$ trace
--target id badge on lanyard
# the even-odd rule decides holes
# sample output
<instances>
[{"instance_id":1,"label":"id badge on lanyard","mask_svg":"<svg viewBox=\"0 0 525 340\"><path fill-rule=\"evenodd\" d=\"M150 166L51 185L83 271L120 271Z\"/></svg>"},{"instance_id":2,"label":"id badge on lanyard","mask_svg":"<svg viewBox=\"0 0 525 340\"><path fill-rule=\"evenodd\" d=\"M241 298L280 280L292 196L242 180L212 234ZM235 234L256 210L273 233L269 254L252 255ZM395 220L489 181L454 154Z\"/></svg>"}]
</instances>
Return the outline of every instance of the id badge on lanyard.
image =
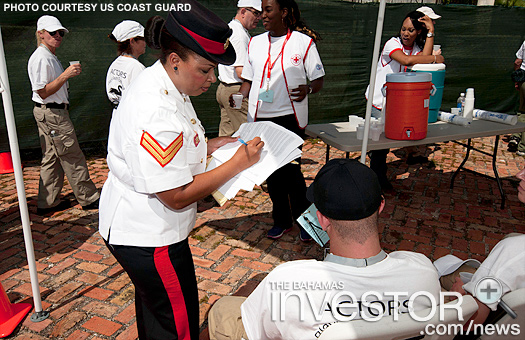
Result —
<instances>
[{"instance_id":1,"label":"id badge on lanyard","mask_svg":"<svg viewBox=\"0 0 525 340\"><path fill-rule=\"evenodd\" d=\"M275 65L280 56L282 59L285 46L287 42L291 35L291 31L289 29L286 38L284 42L281 50L279 54L276 58L272 64L271 59L271 44L270 35L268 35L269 43L268 58L264 66L263 71L263 78L261 82L261 87L259 90L259 95L258 99L264 102L272 103L274 96L274 91L269 89L269 87L271 76L271 71ZM264 81L264 77L265 69L268 64L268 70L266 80L266 88L263 88Z\"/></svg>"}]
</instances>

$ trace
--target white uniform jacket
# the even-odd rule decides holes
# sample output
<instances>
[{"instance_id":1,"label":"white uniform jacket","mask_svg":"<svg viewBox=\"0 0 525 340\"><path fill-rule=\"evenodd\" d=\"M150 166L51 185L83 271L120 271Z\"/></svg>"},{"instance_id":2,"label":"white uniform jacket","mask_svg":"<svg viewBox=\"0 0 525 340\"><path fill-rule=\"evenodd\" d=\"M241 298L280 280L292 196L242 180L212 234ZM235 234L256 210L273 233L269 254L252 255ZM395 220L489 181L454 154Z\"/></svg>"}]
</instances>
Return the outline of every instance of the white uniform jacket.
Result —
<instances>
[{"instance_id":1,"label":"white uniform jacket","mask_svg":"<svg viewBox=\"0 0 525 340\"><path fill-rule=\"evenodd\" d=\"M144 70L133 82L126 92L112 118L109 135L107 160L110 172L103 188L100 205L99 230L103 238L112 244L151 247L165 246L184 240L194 226L196 215L196 203L177 211L166 206L156 197L156 193L179 187L191 182L194 176L205 171L207 149L204 136L204 130L194 110L189 97L179 92L170 79L161 63L157 61L154 65Z\"/></svg>"},{"instance_id":2,"label":"white uniform jacket","mask_svg":"<svg viewBox=\"0 0 525 340\"><path fill-rule=\"evenodd\" d=\"M241 75L244 79L252 81L249 97L248 122L255 121L257 117L264 118L277 117L294 113L300 127L304 128L308 122L308 96L300 102L292 101L289 92L301 85L307 84L306 79L311 81L325 76L325 71L315 44L311 38L306 35L296 31L292 31L290 36L270 37L268 33L263 33L252 38L248 47L248 56ZM259 101L259 90L268 88L274 92L272 103ZM271 42L270 60L274 65L271 70L271 76L268 84L268 56Z\"/></svg>"}]
</instances>

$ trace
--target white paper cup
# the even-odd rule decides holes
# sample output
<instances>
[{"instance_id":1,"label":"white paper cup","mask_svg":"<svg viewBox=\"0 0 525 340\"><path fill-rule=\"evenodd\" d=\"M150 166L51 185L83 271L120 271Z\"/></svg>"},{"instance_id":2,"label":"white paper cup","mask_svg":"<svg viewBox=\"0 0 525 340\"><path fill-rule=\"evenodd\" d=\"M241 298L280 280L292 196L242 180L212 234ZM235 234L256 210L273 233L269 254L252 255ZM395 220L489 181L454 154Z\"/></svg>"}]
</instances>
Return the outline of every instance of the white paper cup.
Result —
<instances>
[{"instance_id":1,"label":"white paper cup","mask_svg":"<svg viewBox=\"0 0 525 340\"><path fill-rule=\"evenodd\" d=\"M441 49L441 45L433 45L433 50L436 51L440 50Z\"/></svg>"},{"instance_id":2,"label":"white paper cup","mask_svg":"<svg viewBox=\"0 0 525 340\"><path fill-rule=\"evenodd\" d=\"M233 94L232 97L234 101L234 109L241 109L242 104L243 96L242 94Z\"/></svg>"},{"instance_id":3,"label":"white paper cup","mask_svg":"<svg viewBox=\"0 0 525 340\"><path fill-rule=\"evenodd\" d=\"M349 115L349 119L350 129L351 131L355 131L358 125L364 123L364 119L358 116L354 115Z\"/></svg>"},{"instance_id":4,"label":"white paper cup","mask_svg":"<svg viewBox=\"0 0 525 340\"><path fill-rule=\"evenodd\" d=\"M356 130L357 134L357 139L359 140L363 140L364 136L364 126L362 125L358 125Z\"/></svg>"},{"instance_id":5,"label":"white paper cup","mask_svg":"<svg viewBox=\"0 0 525 340\"><path fill-rule=\"evenodd\" d=\"M379 141L381 133L381 127L374 125L375 126L371 126L370 131L371 139L374 141Z\"/></svg>"},{"instance_id":6,"label":"white paper cup","mask_svg":"<svg viewBox=\"0 0 525 340\"><path fill-rule=\"evenodd\" d=\"M80 61L69 61L70 66L71 65L80 64Z\"/></svg>"},{"instance_id":7,"label":"white paper cup","mask_svg":"<svg viewBox=\"0 0 525 340\"><path fill-rule=\"evenodd\" d=\"M460 108L456 108L458 107L454 108L451 108L451 113L457 115L461 114L460 113Z\"/></svg>"}]
</instances>

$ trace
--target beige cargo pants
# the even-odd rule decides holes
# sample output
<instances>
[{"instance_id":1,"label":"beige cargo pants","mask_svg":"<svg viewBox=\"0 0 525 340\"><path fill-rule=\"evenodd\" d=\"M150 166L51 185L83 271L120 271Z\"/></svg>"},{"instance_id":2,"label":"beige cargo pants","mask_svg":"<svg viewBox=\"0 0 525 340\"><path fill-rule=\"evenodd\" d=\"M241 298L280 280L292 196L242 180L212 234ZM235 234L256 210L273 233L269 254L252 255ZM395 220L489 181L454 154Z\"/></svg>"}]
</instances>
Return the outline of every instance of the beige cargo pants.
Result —
<instances>
[{"instance_id":1,"label":"beige cargo pants","mask_svg":"<svg viewBox=\"0 0 525 340\"><path fill-rule=\"evenodd\" d=\"M240 125L247 122L248 104L248 100L245 98L240 109L235 109L229 106L229 99L230 95L239 92L240 85L227 85L220 83L217 89L216 96L221 112L221 118L219 128L219 136L230 136L239 129Z\"/></svg>"},{"instance_id":2,"label":"beige cargo pants","mask_svg":"<svg viewBox=\"0 0 525 340\"><path fill-rule=\"evenodd\" d=\"M248 340L241 318L241 305L246 299L245 297L233 296L225 296L216 301L210 310L208 316L208 325L210 340Z\"/></svg>"},{"instance_id":3,"label":"beige cargo pants","mask_svg":"<svg viewBox=\"0 0 525 340\"><path fill-rule=\"evenodd\" d=\"M59 196L63 186L65 173L77 200L82 206L88 205L98 199L100 195L90 177L85 158L79 146L73 125L69 117L68 109L52 109L43 107L34 107L33 113L37 123L43 157L41 164L38 198L38 208L50 208L59 204Z\"/></svg>"}]
</instances>

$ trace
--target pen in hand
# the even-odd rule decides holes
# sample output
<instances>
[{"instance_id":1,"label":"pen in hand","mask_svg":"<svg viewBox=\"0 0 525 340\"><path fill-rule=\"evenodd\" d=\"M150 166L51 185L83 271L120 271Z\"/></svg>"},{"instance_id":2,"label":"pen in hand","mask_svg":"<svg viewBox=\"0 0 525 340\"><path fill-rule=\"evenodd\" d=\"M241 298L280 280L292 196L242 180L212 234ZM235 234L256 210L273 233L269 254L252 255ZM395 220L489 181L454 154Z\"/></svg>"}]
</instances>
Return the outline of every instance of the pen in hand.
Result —
<instances>
[{"instance_id":1,"label":"pen in hand","mask_svg":"<svg viewBox=\"0 0 525 340\"><path fill-rule=\"evenodd\" d=\"M243 144L247 146L248 145L243 139L239 138L238 137L238 141Z\"/></svg>"}]
</instances>

